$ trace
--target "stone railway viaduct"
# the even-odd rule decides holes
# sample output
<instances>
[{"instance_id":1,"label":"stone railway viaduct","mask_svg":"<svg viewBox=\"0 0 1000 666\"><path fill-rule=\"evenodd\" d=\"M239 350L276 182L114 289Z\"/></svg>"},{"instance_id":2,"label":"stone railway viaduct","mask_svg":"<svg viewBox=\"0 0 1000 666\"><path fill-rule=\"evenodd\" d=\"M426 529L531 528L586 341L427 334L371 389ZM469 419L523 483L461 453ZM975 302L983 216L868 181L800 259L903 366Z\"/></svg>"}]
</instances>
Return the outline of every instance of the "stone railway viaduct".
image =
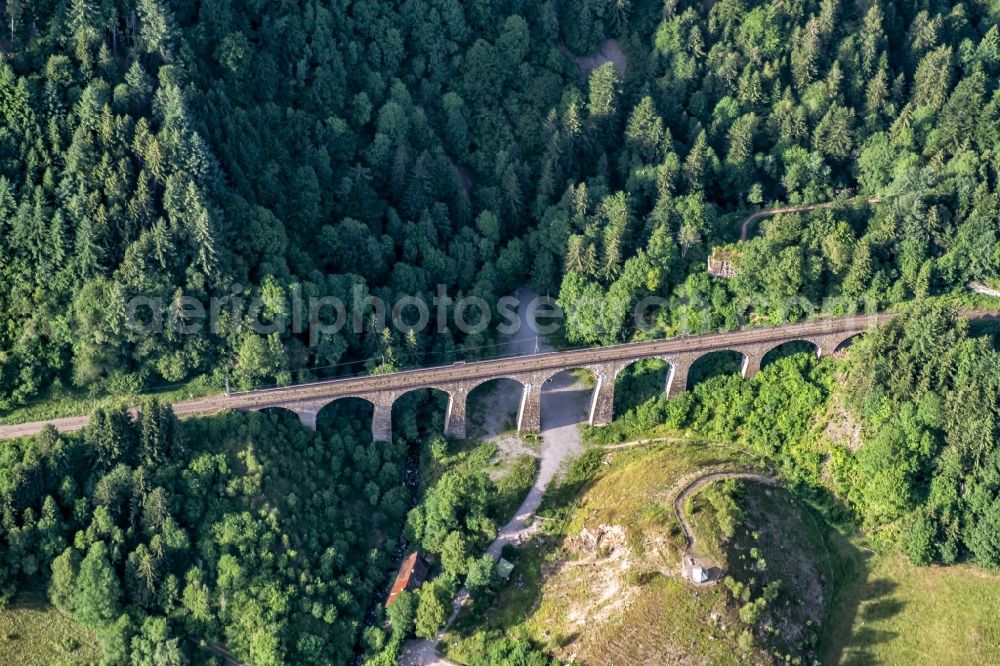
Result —
<instances>
[{"instance_id":1,"label":"stone railway viaduct","mask_svg":"<svg viewBox=\"0 0 1000 666\"><path fill-rule=\"evenodd\" d=\"M186 400L172 404L178 417L206 415L228 410L253 411L279 407L293 411L305 426L315 429L319 411L339 399L360 398L373 404L372 430L375 441L390 441L392 434L392 406L399 397L416 389L435 389L448 395L445 434L459 439L467 436L467 400L472 390L486 382L503 378L518 382L524 388L516 421L521 432L541 429L541 393L546 381L562 371L580 369L593 373L595 384L588 422L596 427L612 422L616 377L631 364L644 359L661 359L669 365L665 393L670 397L686 390L689 370L697 359L712 352L733 351L742 355L742 376L747 379L759 371L766 353L784 344L799 341L811 343L819 356L832 354L851 338L895 316L886 313L822 319L774 327L666 339L579 350L560 351L416 369L384 375L327 380L292 386ZM89 417L74 417L27 424L0 426L0 439L35 435L49 422L64 432L83 428Z\"/></svg>"},{"instance_id":2,"label":"stone railway viaduct","mask_svg":"<svg viewBox=\"0 0 1000 666\"><path fill-rule=\"evenodd\" d=\"M435 389L448 395L448 404L445 420L445 435L464 439L467 431L467 403L469 395L476 387L495 379L511 379L524 387L516 422L519 431L535 431L541 428L541 391L547 380L565 370L582 369L592 373L595 383L588 422L596 427L612 422L616 378L628 366L640 360L659 359L669 364L665 392L670 398L686 390L689 370L697 359L712 352L733 351L742 355L742 376L747 379L757 373L766 354L781 345L799 341L812 343L818 356L831 355L848 340L892 315L882 314L829 319L777 327L669 339L582 350L555 352L426 368L377 377L335 380L294 387L229 395L236 409L253 410L280 407L294 411L305 426L315 429L318 412L336 400L358 397L373 404L372 430L375 441L390 441L392 434L392 409L394 402L404 394L417 389Z\"/></svg>"}]
</instances>

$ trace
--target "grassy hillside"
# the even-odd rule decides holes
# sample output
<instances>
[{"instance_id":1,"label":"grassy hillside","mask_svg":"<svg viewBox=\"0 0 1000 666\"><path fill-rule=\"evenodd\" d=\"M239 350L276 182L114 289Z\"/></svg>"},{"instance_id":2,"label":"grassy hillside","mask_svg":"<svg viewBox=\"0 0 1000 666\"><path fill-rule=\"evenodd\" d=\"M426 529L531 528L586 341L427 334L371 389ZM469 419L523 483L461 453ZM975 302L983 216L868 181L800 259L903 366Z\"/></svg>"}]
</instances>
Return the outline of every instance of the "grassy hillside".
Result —
<instances>
[{"instance_id":1,"label":"grassy hillside","mask_svg":"<svg viewBox=\"0 0 1000 666\"><path fill-rule=\"evenodd\" d=\"M750 467L754 462L735 449L690 442L590 451L546 498L540 534L515 553L515 572L489 608L462 613L441 646L448 658L463 664L487 663L483 650L485 632L500 631L513 639L526 640L561 661L591 664L679 663L773 663L799 659L798 663L985 663L1000 650L1000 633L993 620L1000 611L1000 577L973 566L917 568L898 555L873 556L861 537L841 535L789 490L743 481L715 482L691 497L686 508L702 554L721 559L730 581L697 589L682 578L679 565L684 539L671 505L677 491L704 469Z\"/></svg>"},{"instance_id":2,"label":"grassy hillside","mask_svg":"<svg viewBox=\"0 0 1000 666\"><path fill-rule=\"evenodd\" d=\"M489 609L480 614L461 615L447 636L444 648L449 657L462 663L478 663L476 629L500 629L515 637L528 638L564 662L573 659L582 663L649 663L667 654L684 655L714 663L740 663L756 653L737 645L735 612L721 587L694 590L679 578L679 554L684 542L670 505L670 493L678 483L702 467L749 463L734 450L691 444L671 444L648 448L626 448L612 452L590 451L546 500L543 519L545 530L517 553L515 573Z\"/></svg>"}]
</instances>

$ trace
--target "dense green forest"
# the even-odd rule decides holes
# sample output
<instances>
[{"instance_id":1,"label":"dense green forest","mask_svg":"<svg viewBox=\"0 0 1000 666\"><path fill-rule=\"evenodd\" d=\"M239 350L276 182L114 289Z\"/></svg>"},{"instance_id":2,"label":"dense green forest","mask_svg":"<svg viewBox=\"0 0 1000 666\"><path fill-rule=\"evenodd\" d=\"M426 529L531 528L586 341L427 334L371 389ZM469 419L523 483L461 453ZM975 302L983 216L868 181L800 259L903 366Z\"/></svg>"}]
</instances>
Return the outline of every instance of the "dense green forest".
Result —
<instances>
[{"instance_id":1,"label":"dense green forest","mask_svg":"<svg viewBox=\"0 0 1000 666\"><path fill-rule=\"evenodd\" d=\"M835 467L837 479L870 531L882 531L890 542L901 542L907 554L917 563L950 562L970 557L989 568L1000 569L1000 384L1000 355L989 337L969 337L967 323L956 319L952 313L932 311L922 316L896 322L861 341L848 376L852 406L862 417L867 444L850 460Z\"/></svg>"},{"instance_id":2,"label":"dense green forest","mask_svg":"<svg viewBox=\"0 0 1000 666\"><path fill-rule=\"evenodd\" d=\"M336 430L306 431L288 414L233 414L179 424L170 410L151 402L136 423L123 412L97 412L82 435L60 436L51 428L37 438L4 447L0 469L0 496L4 547L0 554L0 579L4 604L19 589L41 586L55 606L97 630L107 663L171 664L212 662L215 645L252 664L347 663L352 657L368 609L393 564L392 551L410 503L409 489L401 483L406 454L405 443L372 445L362 422L344 419Z\"/></svg>"},{"instance_id":3,"label":"dense green forest","mask_svg":"<svg viewBox=\"0 0 1000 666\"><path fill-rule=\"evenodd\" d=\"M367 428L371 411L348 405L323 416L317 433L303 429L293 415L283 412L226 415L180 423L168 408L150 401L134 422L126 412L98 410L83 434L62 436L50 428L34 440L17 440L0 455L0 540L0 606L26 590L42 591L56 607L97 632L106 663L178 664L219 662L224 656L255 664L345 664L360 656L368 664L395 664L405 637L433 635L443 626L459 584L465 583L476 606L487 603L498 584L492 558L481 553L520 502L538 472L537 458L524 455L498 477L490 474L497 444L449 443L440 437L443 412L431 395L411 394L397 411L395 443L373 443ZM382 604L404 543L433 561L435 578L414 594L405 591L387 610ZM492 651L525 650L526 646L500 642ZM403 481L419 472L419 488Z\"/></svg>"},{"instance_id":4,"label":"dense green forest","mask_svg":"<svg viewBox=\"0 0 1000 666\"><path fill-rule=\"evenodd\" d=\"M501 584L495 573L495 560L483 551L496 536L498 526L508 522L537 476L539 461L534 455L523 454L511 463L503 463L495 441L481 443L473 439L450 442L442 437L444 405L432 395L422 396L411 393L410 404L401 409L399 438L415 450L419 447L419 478L412 507L406 516L403 534L408 549L415 549L431 562L433 578L414 592L401 592L387 608L376 607L376 619L363 631L361 648L366 666L391 666L398 663L403 641L414 636L431 639L442 629L452 610L452 600L463 583L475 608L486 607ZM498 640L491 651L498 663L513 655L541 659L540 666L547 665L547 660L523 643ZM387 626L378 619L388 620Z\"/></svg>"},{"instance_id":5,"label":"dense green forest","mask_svg":"<svg viewBox=\"0 0 1000 666\"><path fill-rule=\"evenodd\" d=\"M753 318L799 317L826 296L878 306L993 277L999 252L995 185L1000 32L990 3L801 1L773 4L725 0L713 3L644 0L339 2L8 0L0 3L0 285L0 408L72 389L125 394L202 375L219 388L227 375L239 387L306 379L320 373L384 369L483 353L490 331L467 335L366 328L308 340L306 333L255 334L246 324L253 315L269 322L287 314L292 294L337 296L350 304L354 286L392 302L401 295L432 296L440 283L454 296L479 295L489 302L527 282L571 311L565 336L571 343L616 342L632 336L631 305L649 294L669 300L657 313L658 330L732 326ZM767 233L741 246L738 279L713 282L703 272L709 246L734 239L740 212L773 202L824 201L843 188L884 196L877 206L848 207L766 221ZM136 296L161 298L168 322L173 298L181 293L201 299L230 296L216 332L141 334L125 326L125 304ZM607 38L621 49L615 63L589 58Z\"/></svg>"},{"instance_id":6,"label":"dense green forest","mask_svg":"<svg viewBox=\"0 0 1000 666\"><path fill-rule=\"evenodd\" d=\"M633 304L659 296L651 336L802 317L829 298L834 313L919 299L995 280L1000 255L997 145L1000 141L1000 9L986 2L588 0L265 1L261 0L0 0L0 410L66 394L129 394L199 378L206 386L247 388L348 372L375 372L496 352L493 332L401 330L365 316L363 328L313 338L281 328L263 337L250 324L286 320L296 298L433 297L442 284L451 296L476 295L490 304L524 284L557 298L568 314L562 343L603 344L634 338ZM179 424L168 409L149 404L134 424L124 410L101 410L81 435L44 434L0 452L2 597L43 582L53 604L97 630L109 662L164 663L211 659L221 645L251 663L345 663L356 655L391 664L406 634L434 634L460 581L484 604L496 583L480 553L514 496L441 442L424 406L404 409L395 444L372 447L364 418L345 417L313 434L277 415L231 415ZM1000 568L997 432L998 354L947 310L930 309L895 322L859 344L842 384L867 444L857 451L821 448L811 426L840 381L829 364L798 355L767 367L753 381L712 377L677 399L645 402L605 435L660 425L742 442L816 497L816 504L855 517L868 532L919 562L969 560ZM400 533L429 553L440 576L389 613L389 630L366 616L387 574ZM736 248L736 278L710 279L704 265L711 247L736 241L742 215L770 204L823 202L842 198L837 207L774 218ZM439 474L412 499L402 479L409 447L423 443ZM128 326L128 304L135 298L160 299L165 327L154 335ZM213 331L172 304L181 296L226 298ZM498 645L490 658L545 661L527 645Z\"/></svg>"}]
</instances>

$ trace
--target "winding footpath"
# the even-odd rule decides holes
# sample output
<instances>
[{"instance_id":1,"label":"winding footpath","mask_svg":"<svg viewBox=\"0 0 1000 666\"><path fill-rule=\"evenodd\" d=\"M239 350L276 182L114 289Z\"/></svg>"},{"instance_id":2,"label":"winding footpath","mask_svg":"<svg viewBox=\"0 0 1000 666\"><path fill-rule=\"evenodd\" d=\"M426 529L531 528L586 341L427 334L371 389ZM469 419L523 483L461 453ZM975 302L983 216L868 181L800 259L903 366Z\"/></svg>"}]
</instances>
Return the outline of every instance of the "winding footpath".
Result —
<instances>
[{"instance_id":1,"label":"winding footpath","mask_svg":"<svg viewBox=\"0 0 1000 666\"><path fill-rule=\"evenodd\" d=\"M556 377L543 393L550 420L543 416L541 437L542 441L539 472L531 488L512 519L498 530L498 534L486 551L495 561L499 559L503 546L508 544L517 545L528 539L539 527L538 522L528 523L538 508L548 486L565 465L583 452L579 424L585 422L592 389L584 386L572 375L566 373ZM445 626L434 639L407 640L399 662L401 666L437 666L452 664L437 653L438 644L468 599L468 591L463 586L453 601L452 610Z\"/></svg>"},{"instance_id":2,"label":"winding footpath","mask_svg":"<svg viewBox=\"0 0 1000 666\"><path fill-rule=\"evenodd\" d=\"M807 204L765 209L751 214L742 219L740 223L740 242L746 241L748 237L750 225L760 219L783 213L806 212L818 209L830 208L843 203L850 203L861 197L856 197L852 199L840 200L814 204ZM876 196L871 196L866 199L867 203L872 205L880 203L882 197Z\"/></svg>"},{"instance_id":3,"label":"winding footpath","mask_svg":"<svg viewBox=\"0 0 1000 666\"><path fill-rule=\"evenodd\" d=\"M719 470L717 471L704 471L686 484L675 497L673 501L673 508L685 536L686 544L681 557L681 565L684 578L693 584L699 586L710 585L718 582L718 578L714 578L701 582L694 580L691 571L696 562L691 555L696 543L695 534L687 518L684 507L689 498L707 485L718 481L732 479L750 480L759 483L772 486L778 485L779 481L778 477L745 470L737 470L727 471Z\"/></svg>"}]
</instances>

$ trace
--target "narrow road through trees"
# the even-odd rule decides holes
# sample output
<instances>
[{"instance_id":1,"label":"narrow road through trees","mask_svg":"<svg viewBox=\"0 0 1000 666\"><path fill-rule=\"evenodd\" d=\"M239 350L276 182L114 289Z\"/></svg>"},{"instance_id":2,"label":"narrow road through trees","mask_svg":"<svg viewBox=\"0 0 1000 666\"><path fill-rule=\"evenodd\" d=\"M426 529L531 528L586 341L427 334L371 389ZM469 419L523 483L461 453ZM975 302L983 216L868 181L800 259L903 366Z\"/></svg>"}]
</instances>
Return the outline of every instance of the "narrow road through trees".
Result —
<instances>
[{"instance_id":1,"label":"narrow road through trees","mask_svg":"<svg viewBox=\"0 0 1000 666\"><path fill-rule=\"evenodd\" d=\"M743 218L740 223L740 242L746 241L748 237L750 225L760 219L783 213L806 212L817 209L830 208L841 203L847 203L858 200L860 196L853 199L840 200L814 204L808 204L780 207L767 209L755 212ZM867 204L878 204L882 199L878 196L872 196L866 198Z\"/></svg>"},{"instance_id":2,"label":"narrow road through trees","mask_svg":"<svg viewBox=\"0 0 1000 666\"><path fill-rule=\"evenodd\" d=\"M586 421L592 390L579 379L567 371L553 378L552 382L543 388L543 397L547 410L543 412L539 471L531 488L508 523L500 527L495 538L486 551L494 560L498 559L505 544L519 545L536 529L537 523L529 523L540 504L548 486L564 466L583 452L579 425ZM463 587L455 597L448 623L434 639L415 639L407 642L400 657L400 666L444 666L453 663L439 656L437 646L444 633L454 620L468 597L467 589ZM535 340L528 326L522 326L521 330L512 337L511 342L516 349L529 354L534 347ZM541 341L543 351L551 351L551 346ZM487 436L497 436L498 432L488 432ZM521 297L532 295L523 290Z\"/></svg>"}]
</instances>

